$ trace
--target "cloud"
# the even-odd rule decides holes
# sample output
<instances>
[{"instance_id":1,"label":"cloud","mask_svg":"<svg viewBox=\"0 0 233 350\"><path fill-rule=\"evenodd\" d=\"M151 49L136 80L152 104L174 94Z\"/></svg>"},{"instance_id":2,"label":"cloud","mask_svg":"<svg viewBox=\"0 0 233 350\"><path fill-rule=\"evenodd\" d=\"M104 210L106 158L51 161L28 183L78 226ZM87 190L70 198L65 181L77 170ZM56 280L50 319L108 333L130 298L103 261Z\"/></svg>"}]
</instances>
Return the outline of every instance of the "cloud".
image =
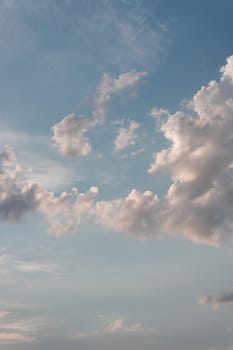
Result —
<instances>
[{"instance_id":1,"label":"cloud","mask_svg":"<svg viewBox=\"0 0 233 350\"><path fill-rule=\"evenodd\" d=\"M59 152L61 155L71 157L86 156L90 153L92 148L88 138L87 139L86 133L95 126L104 122L106 116L108 105L112 96L126 89L131 89L137 86L141 78L145 76L147 72L133 70L122 74L115 78L107 74L104 74L97 89L95 101L95 107L92 118L89 118L85 116L74 114L68 115L52 127L52 132L53 134L52 139Z\"/></svg>"},{"instance_id":2,"label":"cloud","mask_svg":"<svg viewBox=\"0 0 233 350\"><path fill-rule=\"evenodd\" d=\"M62 192L59 196L55 196L53 192L41 191L39 199L39 211L44 214L50 225L49 232L57 236L62 236L67 233L77 230L77 228L82 218L86 216L91 215L92 211L93 203L94 199L98 193L98 188L93 186L85 193L79 193L77 189L73 188L70 192Z\"/></svg>"},{"instance_id":3,"label":"cloud","mask_svg":"<svg viewBox=\"0 0 233 350\"><path fill-rule=\"evenodd\" d=\"M207 86L203 86L194 96L190 103L191 109L190 114L180 111L168 116L167 120L161 125L160 130L169 142L169 146L155 154L154 161L151 165L149 171L150 175L165 174L171 177L172 183L165 197L165 203L160 212L160 221L163 230L171 235L180 235L195 242L216 245L222 240L232 236L233 219L233 178L232 174L233 160L233 140L232 136L233 120L232 116L233 112L233 55L227 59L226 65L220 69L221 76L219 81L211 81Z\"/></svg>"},{"instance_id":4,"label":"cloud","mask_svg":"<svg viewBox=\"0 0 233 350\"><path fill-rule=\"evenodd\" d=\"M130 334L151 333L156 333L159 331L156 329L150 328L146 328L140 323L139 322L135 324L130 325L126 324L123 318L121 318L115 320L103 328L94 330L86 331L80 332L82 331L75 332L72 336L72 338L78 339L79 338L86 338L96 336L103 336L117 334L127 334L132 333Z\"/></svg>"},{"instance_id":5,"label":"cloud","mask_svg":"<svg viewBox=\"0 0 233 350\"><path fill-rule=\"evenodd\" d=\"M112 96L126 89L131 89L136 87L141 79L141 78L145 77L147 73L144 71L140 71L132 70L121 74L116 78L108 74L104 74L99 85L97 89L95 104L95 110L93 114L94 116L100 123L104 121L107 111L108 105Z\"/></svg>"},{"instance_id":6,"label":"cloud","mask_svg":"<svg viewBox=\"0 0 233 350\"><path fill-rule=\"evenodd\" d=\"M25 335L19 333L11 332L0 332L0 343L7 344L13 344L26 343L30 343L36 340L32 337L31 336Z\"/></svg>"},{"instance_id":7,"label":"cloud","mask_svg":"<svg viewBox=\"0 0 233 350\"><path fill-rule=\"evenodd\" d=\"M23 260L15 255L5 254L1 254L0 257L0 274L8 274L11 272L32 273L39 272L48 273L52 273L56 271L56 267L55 265L48 262L31 261L27 260ZM0 313L0 318L1 316L1 311Z\"/></svg>"},{"instance_id":8,"label":"cloud","mask_svg":"<svg viewBox=\"0 0 233 350\"><path fill-rule=\"evenodd\" d=\"M57 236L60 236L77 228L78 225L83 217L90 213L94 198L98 193L98 188L93 186L85 193L79 193L77 189L73 188L70 192L63 192L57 195L46 190L36 183L32 183L27 179L16 161L13 149L6 146L0 154L0 220L11 222L16 222L20 220L22 216L28 212L38 212L44 215L49 222L50 226L49 231Z\"/></svg>"},{"instance_id":9,"label":"cloud","mask_svg":"<svg viewBox=\"0 0 233 350\"><path fill-rule=\"evenodd\" d=\"M155 108L152 114L160 117L162 113L166 117L158 128L169 143L167 147L156 153L148 171L150 175L155 176L159 174L164 174L170 176L172 182L166 194L159 203L157 196L147 190L144 194L134 190L126 198L96 202L96 220L111 230L122 231L137 236L142 236L162 234L172 236L180 236L196 243L207 244L217 246L222 241L232 237L233 217L233 155L232 151L233 145L232 131L233 127L233 55L227 59L226 65L220 69L221 75L219 81L211 81L207 86L203 86L193 97L189 104L190 113L181 111L171 114L166 110Z\"/></svg>"},{"instance_id":10,"label":"cloud","mask_svg":"<svg viewBox=\"0 0 233 350\"><path fill-rule=\"evenodd\" d=\"M159 202L158 197L151 192L147 191L142 193L134 189L129 194L126 198L121 198L110 201L100 201L96 203L95 212L97 222L112 230L123 232L143 238L156 232L157 222L156 214L157 212Z\"/></svg>"},{"instance_id":11,"label":"cloud","mask_svg":"<svg viewBox=\"0 0 233 350\"><path fill-rule=\"evenodd\" d=\"M70 157L83 156L87 156L91 151L91 146L89 141L85 134L89 130L96 124L95 120L89 118L85 116L82 116L75 114L68 115L58 123L53 126L52 129L53 135L52 139L57 147L61 155Z\"/></svg>"},{"instance_id":12,"label":"cloud","mask_svg":"<svg viewBox=\"0 0 233 350\"><path fill-rule=\"evenodd\" d=\"M0 219L5 221L9 221L16 222L21 218L23 214L27 212L32 211L36 208L38 204L37 197L38 186L34 184L27 183L20 175L16 161L13 149L8 146L6 146L0 154Z\"/></svg>"},{"instance_id":13,"label":"cloud","mask_svg":"<svg viewBox=\"0 0 233 350\"><path fill-rule=\"evenodd\" d=\"M214 296L209 295L203 296L199 298L199 304L202 305L211 305L213 309L217 309L220 305L227 304L233 304L233 289L232 291Z\"/></svg>"},{"instance_id":14,"label":"cloud","mask_svg":"<svg viewBox=\"0 0 233 350\"><path fill-rule=\"evenodd\" d=\"M136 141L138 137L137 130L139 128L139 124L134 121L130 121L128 128L124 128L124 127L119 128L118 133L115 140L115 147L116 151L119 151L134 145L136 144Z\"/></svg>"},{"instance_id":15,"label":"cloud","mask_svg":"<svg viewBox=\"0 0 233 350\"><path fill-rule=\"evenodd\" d=\"M170 114L168 110L161 108L157 108L156 106L152 108L150 112L150 116L156 119L159 118L163 117L161 116L165 117L168 117Z\"/></svg>"},{"instance_id":16,"label":"cloud","mask_svg":"<svg viewBox=\"0 0 233 350\"><path fill-rule=\"evenodd\" d=\"M0 320L0 343L7 344L14 344L29 343L33 342L37 340L37 336L40 331L48 327L48 322L40 318L19 318L11 312L3 311L2 310Z\"/></svg>"}]
</instances>

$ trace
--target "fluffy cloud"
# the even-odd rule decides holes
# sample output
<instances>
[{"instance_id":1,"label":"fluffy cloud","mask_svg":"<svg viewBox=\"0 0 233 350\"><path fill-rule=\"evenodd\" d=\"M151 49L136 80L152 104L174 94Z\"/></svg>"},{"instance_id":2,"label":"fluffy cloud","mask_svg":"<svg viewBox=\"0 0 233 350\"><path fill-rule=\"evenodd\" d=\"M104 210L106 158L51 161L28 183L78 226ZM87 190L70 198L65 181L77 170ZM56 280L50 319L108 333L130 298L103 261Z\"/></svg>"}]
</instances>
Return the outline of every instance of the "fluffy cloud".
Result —
<instances>
[{"instance_id":1,"label":"fluffy cloud","mask_svg":"<svg viewBox=\"0 0 233 350\"><path fill-rule=\"evenodd\" d=\"M74 114L70 114L63 119L52 127L53 135L52 139L57 147L60 153L64 156L72 157L77 156L84 156L88 155L91 151L91 146L87 137L86 136L86 132L93 127L96 123L95 121L87 117Z\"/></svg>"},{"instance_id":2,"label":"fluffy cloud","mask_svg":"<svg viewBox=\"0 0 233 350\"><path fill-rule=\"evenodd\" d=\"M215 309L216 309L222 304L232 304L233 302L233 291L229 291L231 292L221 294L216 296L211 296L211 295L199 297L199 304L202 305L210 305Z\"/></svg>"},{"instance_id":3,"label":"fluffy cloud","mask_svg":"<svg viewBox=\"0 0 233 350\"><path fill-rule=\"evenodd\" d=\"M118 133L115 140L115 148L118 152L119 151L128 147L136 144L136 141L138 137L137 130L139 128L139 124L134 121L131 121L128 128L124 128L124 127L119 128Z\"/></svg>"},{"instance_id":4,"label":"fluffy cloud","mask_svg":"<svg viewBox=\"0 0 233 350\"><path fill-rule=\"evenodd\" d=\"M133 70L126 73L120 74L116 79L108 74L104 74L98 87L97 88L95 103L95 108L91 119L85 116L74 114L68 115L52 127L52 132L53 134L52 139L61 155L70 157L83 156L87 156L91 151L91 145L86 135L88 131L98 124L102 124L106 116L108 105L112 96L113 95L127 89L131 89L137 86L141 78L145 76L146 72Z\"/></svg>"},{"instance_id":5,"label":"fluffy cloud","mask_svg":"<svg viewBox=\"0 0 233 350\"><path fill-rule=\"evenodd\" d=\"M73 188L70 192L62 192L59 196L55 196L53 192L41 191L39 198L39 209L42 214L44 214L50 225L49 232L57 236L61 236L67 233L74 231L78 226L82 218L86 216L91 214L93 205L94 198L98 193L98 188L93 186L85 193L79 193L77 189Z\"/></svg>"},{"instance_id":6,"label":"fluffy cloud","mask_svg":"<svg viewBox=\"0 0 233 350\"><path fill-rule=\"evenodd\" d=\"M208 86L201 88L194 96L190 103L191 109L190 114L186 114L180 111L168 117L159 129L170 143L169 147L155 154L154 161L151 165L149 171L152 176L161 173L171 176L172 182L165 199L165 205L160 211L160 220L163 230L170 234L179 234L195 242L217 245L221 240L232 235L233 219L233 178L232 174L233 160L233 139L232 135L233 125L233 55L227 59L227 64L221 68L221 77L219 81L211 81Z\"/></svg>"},{"instance_id":7,"label":"fluffy cloud","mask_svg":"<svg viewBox=\"0 0 233 350\"><path fill-rule=\"evenodd\" d=\"M158 197L149 191L142 193L134 189L129 194L126 198L118 199L111 201L100 201L96 203L96 217L98 222L103 225L112 230L124 232L133 235L143 238L144 236L152 234L156 231L157 221L156 215L158 207Z\"/></svg>"},{"instance_id":8,"label":"fluffy cloud","mask_svg":"<svg viewBox=\"0 0 233 350\"><path fill-rule=\"evenodd\" d=\"M38 190L38 186L34 184L27 183L20 175L16 162L14 152L10 147L6 146L0 154L0 219L5 221L9 221L16 222L21 218L23 214L30 211L35 210L38 205L37 194Z\"/></svg>"},{"instance_id":9,"label":"fluffy cloud","mask_svg":"<svg viewBox=\"0 0 233 350\"><path fill-rule=\"evenodd\" d=\"M20 220L23 215L30 211L37 211L44 215L49 222L50 226L49 231L50 232L58 236L62 235L75 229L85 215L90 214L94 199L98 192L98 187L92 187L85 193L79 193L77 189L73 188L70 192L63 192L59 195L56 195L52 192L50 192L43 188L38 183L32 183L22 175L24 175L23 170L17 164L13 149L6 147L0 153L0 219L4 221L13 222Z\"/></svg>"},{"instance_id":10,"label":"fluffy cloud","mask_svg":"<svg viewBox=\"0 0 233 350\"><path fill-rule=\"evenodd\" d=\"M159 206L157 197L151 192L140 193L134 189L128 197L111 201L100 202L96 204L97 221L109 228L118 231L124 231L135 236L162 233L172 236L180 236L198 243L217 245L223 240L228 239L232 236L233 220L233 177L232 173L233 163L233 138L232 134L233 126L233 55L227 59L226 65L220 69L221 76L219 81L211 81L208 86L204 86L197 92L189 103L191 113L185 113L181 110L172 115L166 110L154 108L150 114L157 117L162 115L167 118L158 127L169 143L168 147L155 154L154 160L149 169L150 175L164 174L170 176L172 183Z\"/></svg>"}]
</instances>

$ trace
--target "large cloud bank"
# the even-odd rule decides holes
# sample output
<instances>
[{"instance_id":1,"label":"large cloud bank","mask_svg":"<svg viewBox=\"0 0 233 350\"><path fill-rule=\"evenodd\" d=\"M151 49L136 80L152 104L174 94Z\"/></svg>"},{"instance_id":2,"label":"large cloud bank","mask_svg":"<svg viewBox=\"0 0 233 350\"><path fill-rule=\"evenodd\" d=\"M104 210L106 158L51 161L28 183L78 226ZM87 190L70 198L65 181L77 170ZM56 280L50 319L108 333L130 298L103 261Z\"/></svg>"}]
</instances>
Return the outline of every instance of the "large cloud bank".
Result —
<instances>
[{"instance_id":1,"label":"large cloud bank","mask_svg":"<svg viewBox=\"0 0 233 350\"><path fill-rule=\"evenodd\" d=\"M0 154L0 216L1 220L16 221L25 213L32 210L38 210L45 215L50 224L50 231L59 236L76 229L82 217L93 216L97 222L109 229L124 232L137 237L159 236L163 235L183 237L197 243L217 245L222 241L232 238L233 216L233 55L220 70L221 75L219 81L212 81L197 92L189 102L189 112L179 111L171 115L167 110L154 108L151 114L160 120L158 128L168 142L168 146L155 154L148 171L149 175L165 174L171 177L171 183L166 194L160 199L151 191L140 192L134 188L125 198L118 198L106 201L95 201L99 189L93 186L85 193L79 193L76 189L56 195L41 188L40 184L31 184L22 177L17 167L12 171L12 164L16 162L13 151L7 146ZM92 118L72 114L66 117L59 123L53 127L55 141L61 153L65 155L86 155L91 151L91 147L85 133L93 126L104 121L108 104L112 95L125 89L135 87L145 72L130 71L115 78L105 74L97 90L96 107ZM119 149L135 142L135 131L139 125L131 123L131 129L124 129L119 135Z\"/></svg>"},{"instance_id":2,"label":"large cloud bank","mask_svg":"<svg viewBox=\"0 0 233 350\"><path fill-rule=\"evenodd\" d=\"M232 237L233 219L233 178L232 174L233 162L233 55L227 59L227 64L220 69L221 76L219 81L211 81L208 85L203 87L195 94L190 102L190 113L179 111L174 114L162 113L166 121L160 123L160 130L169 143L168 147L156 153L148 171L150 175L165 174L171 177L172 183L158 208L155 198L151 192L147 192L146 196L134 190L127 198L97 204L97 217L103 224L116 230L122 230L137 235L139 231L143 234L152 233L156 235L161 232L174 236L180 236L198 243L205 243L213 245L219 245L220 241ZM140 204L143 197L142 206Z\"/></svg>"}]
</instances>

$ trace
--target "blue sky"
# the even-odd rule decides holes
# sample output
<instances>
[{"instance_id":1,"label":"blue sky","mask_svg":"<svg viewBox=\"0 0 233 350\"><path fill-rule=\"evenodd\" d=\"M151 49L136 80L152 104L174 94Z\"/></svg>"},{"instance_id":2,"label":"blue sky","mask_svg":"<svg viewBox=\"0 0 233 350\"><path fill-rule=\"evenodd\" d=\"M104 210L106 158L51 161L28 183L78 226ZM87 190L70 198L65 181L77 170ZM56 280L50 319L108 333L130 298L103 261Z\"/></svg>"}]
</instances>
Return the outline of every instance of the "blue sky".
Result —
<instances>
[{"instance_id":1,"label":"blue sky","mask_svg":"<svg viewBox=\"0 0 233 350\"><path fill-rule=\"evenodd\" d=\"M132 350L233 350L232 290L231 269L233 256L232 241L233 214L232 167L233 93L232 2L228 0L217 1L147 0L95 0L65 1L0 0L0 145L0 276L0 348L4 350L77 350Z\"/></svg>"}]
</instances>

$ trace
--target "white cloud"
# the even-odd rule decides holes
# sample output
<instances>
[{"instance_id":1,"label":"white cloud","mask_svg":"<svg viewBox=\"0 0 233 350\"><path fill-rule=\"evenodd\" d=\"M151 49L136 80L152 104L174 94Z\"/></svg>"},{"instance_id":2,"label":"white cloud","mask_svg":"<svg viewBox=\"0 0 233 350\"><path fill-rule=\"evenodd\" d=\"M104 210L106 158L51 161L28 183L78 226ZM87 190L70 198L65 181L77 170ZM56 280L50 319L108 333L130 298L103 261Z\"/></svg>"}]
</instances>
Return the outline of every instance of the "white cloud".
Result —
<instances>
[{"instance_id":1,"label":"white cloud","mask_svg":"<svg viewBox=\"0 0 233 350\"><path fill-rule=\"evenodd\" d=\"M108 105L112 96L115 94L120 92L126 89L131 89L136 87L141 79L141 78L145 77L147 73L144 71L140 71L132 70L121 74L116 78L108 74L104 74L98 87L97 86L97 91L95 105L95 110L93 114L94 116L100 123L103 122L106 116Z\"/></svg>"},{"instance_id":2,"label":"white cloud","mask_svg":"<svg viewBox=\"0 0 233 350\"><path fill-rule=\"evenodd\" d=\"M52 127L53 135L52 139L57 147L60 153L64 156L72 157L79 156L87 156L91 151L91 146L89 141L85 134L88 130L92 128L96 123L95 121L87 117L74 114L70 114L63 119Z\"/></svg>"},{"instance_id":3,"label":"white cloud","mask_svg":"<svg viewBox=\"0 0 233 350\"><path fill-rule=\"evenodd\" d=\"M233 56L227 59L227 64L220 70L222 74L219 82L211 81L207 87L202 87L194 96L191 102L192 114L186 114L180 111L168 117L159 129L170 143L169 147L155 154L154 161L150 166L149 173L155 175L160 173L170 175L173 183L170 187L165 198L165 205L160 211L160 220L163 230L172 235L180 235L195 242L216 245L223 239L232 237L233 217L233 192L232 188L233 180L232 172L233 160L232 148L233 144L232 132L233 124L233 78L233 72L232 68Z\"/></svg>"},{"instance_id":4,"label":"white cloud","mask_svg":"<svg viewBox=\"0 0 233 350\"><path fill-rule=\"evenodd\" d=\"M104 327L100 329L91 330L87 331L81 331L75 332L72 336L72 338L78 339L79 338L84 338L96 336L103 336L117 334L132 334L149 333L153 334L154 333L158 333L157 329L150 328L146 328L140 323L133 324L131 325L126 323L124 319L120 318L115 320L109 324Z\"/></svg>"},{"instance_id":5,"label":"white cloud","mask_svg":"<svg viewBox=\"0 0 233 350\"><path fill-rule=\"evenodd\" d=\"M147 191L142 193L134 189L129 194L126 198L117 199L110 201L100 201L96 203L96 207L95 212L97 222L103 225L112 230L124 232L128 233L128 234L137 236L141 238L156 232L157 222L156 214L158 207L158 197L151 192Z\"/></svg>"},{"instance_id":6,"label":"white cloud","mask_svg":"<svg viewBox=\"0 0 233 350\"><path fill-rule=\"evenodd\" d=\"M20 258L15 255L7 254L1 254L0 257L0 273L3 274L10 274L8 273L13 272L32 273L37 272L52 273L56 271L57 269L55 265L48 262L43 262L28 260L24 260Z\"/></svg>"},{"instance_id":7,"label":"white cloud","mask_svg":"<svg viewBox=\"0 0 233 350\"><path fill-rule=\"evenodd\" d=\"M77 189L73 188L70 192L63 192L59 195L57 195L44 189L38 184L30 182L17 164L13 150L7 146L0 154L0 219L4 221L13 222L19 221L24 214L30 211L37 211L41 213L46 217L50 224L49 232L59 236L76 229L82 218L88 214L90 214L93 201L98 192L98 187L91 187L87 193L78 193Z\"/></svg>"},{"instance_id":8,"label":"white cloud","mask_svg":"<svg viewBox=\"0 0 233 350\"><path fill-rule=\"evenodd\" d=\"M129 124L128 128L124 128L124 127L119 128L118 133L115 140L115 149L118 151L122 150L130 146L132 146L136 144L136 141L138 137L137 130L139 128L139 124L134 121L131 121Z\"/></svg>"},{"instance_id":9,"label":"white cloud","mask_svg":"<svg viewBox=\"0 0 233 350\"><path fill-rule=\"evenodd\" d=\"M127 89L131 89L137 86L141 78L145 76L146 72L132 70L126 73L120 74L116 79L108 74L104 74L98 87L97 88L95 103L95 109L92 118L75 114L68 115L52 127L52 132L53 134L52 139L61 155L71 157L86 156L90 153L92 148L88 138L87 139L86 133L95 126L104 122L106 115L108 105L112 96L113 95Z\"/></svg>"},{"instance_id":10,"label":"white cloud","mask_svg":"<svg viewBox=\"0 0 233 350\"><path fill-rule=\"evenodd\" d=\"M50 225L49 232L57 236L61 236L67 233L74 231L78 226L82 218L88 215L91 215L92 211L93 203L94 199L98 193L98 188L93 186L85 193L79 193L77 189L73 188L70 192L62 192L59 196L55 196L54 193L50 192L44 191L40 193L39 202L39 211L44 214L48 221Z\"/></svg>"},{"instance_id":11,"label":"white cloud","mask_svg":"<svg viewBox=\"0 0 233 350\"><path fill-rule=\"evenodd\" d=\"M168 110L161 108L157 108L156 106L152 108L150 112L150 116L154 118L161 118L162 116L164 117L168 117L170 114Z\"/></svg>"}]
</instances>

